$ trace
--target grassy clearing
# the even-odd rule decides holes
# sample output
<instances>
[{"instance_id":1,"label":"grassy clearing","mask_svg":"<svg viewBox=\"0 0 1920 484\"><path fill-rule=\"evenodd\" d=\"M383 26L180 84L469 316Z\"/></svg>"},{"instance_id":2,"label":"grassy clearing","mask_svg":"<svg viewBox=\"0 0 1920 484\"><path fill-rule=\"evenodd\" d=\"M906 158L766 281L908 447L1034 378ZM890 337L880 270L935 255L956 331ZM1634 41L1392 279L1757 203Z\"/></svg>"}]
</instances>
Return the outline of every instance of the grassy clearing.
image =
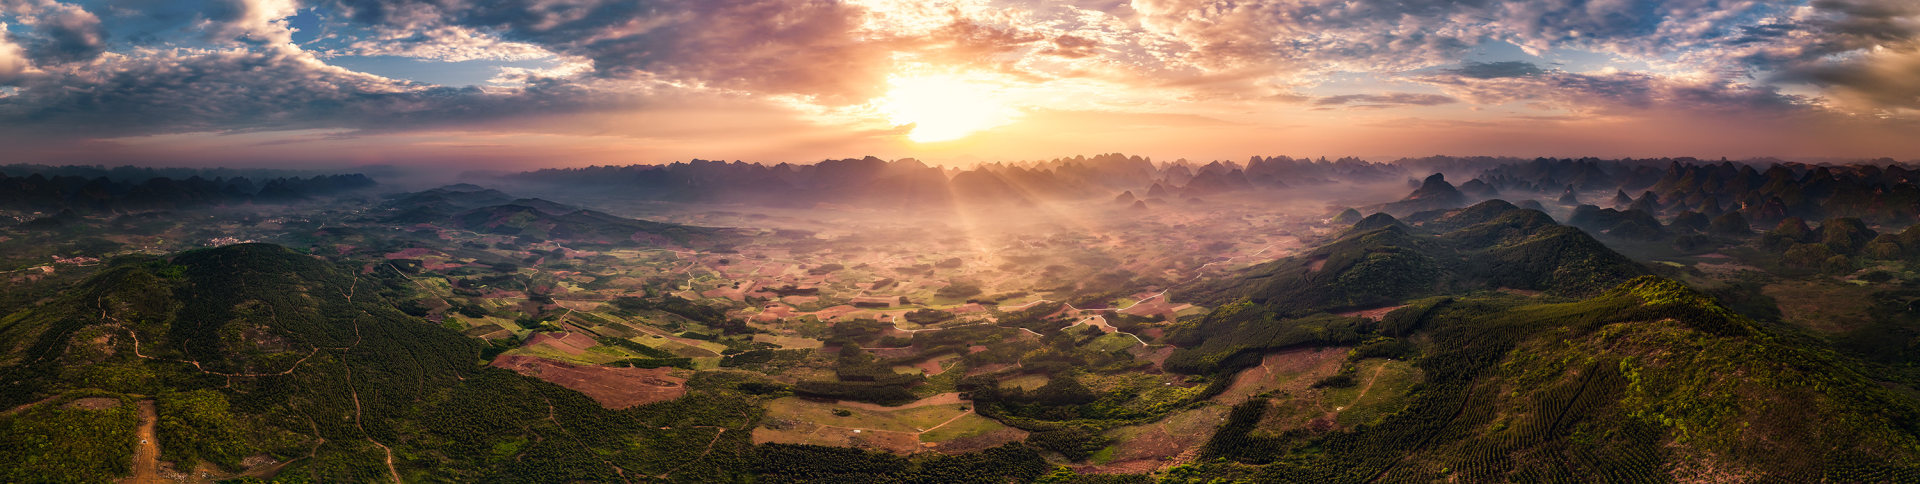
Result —
<instances>
[{"instance_id":1,"label":"grassy clearing","mask_svg":"<svg viewBox=\"0 0 1920 484\"><path fill-rule=\"evenodd\" d=\"M635 327L645 334L627 339L649 346L675 352L677 355L691 357L718 356L728 348L724 345L713 342L679 337L667 334L661 329L649 327ZM683 349L692 349L684 352Z\"/></svg>"},{"instance_id":2,"label":"grassy clearing","mask_svg":"<svg viewBox=\"0 0 1920 484\"><path fill-rule=\"evenodd\" d=\"M1102 352L1110 352L1124 350L1140 344L1134 337L1117 333L1113 333L1099 337L1083 346L1087 350Z\"/></svg>"},{"instance_id":3,"label":"grassy clearing","mask_svg":"<svg viewBox=\"0 0 1920 484\"><path fill-rule=\"evenodd\" d=\"M720 368L720 362L725 358L721 357L693 357L691 360L696 370L714 370Z\"/></svg>"},{"instance_id":4,"label":"grassy clearing","mask_svg":"<svg viewBox=\"0 0 1920 484\"><path fill-rule=\"evenodd\" d=\"M1212 401L1230 405L1237 404L1253 396L1276 390L1284 390L1296 394L1305 393L1313 382L1337 373L1345 360L1347 347L1330 347L1292 350L1263 356L1261 365L1246 369L1235 375L1232 384Z\"/></svg>"},{"instance_id":5,"label":"grassy clearing","mask_svg":"<svg viewBox=\"0 0 1920 484\"><path fill-rule=\"evenodd\" d=\"M752 341L759 342L763 342L778 345L783 349L814 349L822 347L824 343L817 339L794 336L779 336L767 334L755 334Z\"/></svg>"},{"instance_id":6,"label":"grassy clearing","mask_svg":"<svg viewBox=\"0 0 1920 484\"><path fill-rule=\"evenodd\" d=\"M802 421L830 426L872 430L918 433L966 413L958 409L965 404L945 405L930 405L910 408L879 410L843 405L837 403L807 400L796 397L787 397L768 402L767 418ZM844 416L836 415L836 410L848 413Z\"/></svg>"},{"instance_id":7,"label":"grassy clearing","mask_svg":"<svg viewBox=\"0 0 1920 484\"><path fill-rule=\"evenodd\" d=\"M628 339L631 341L670 352L677 356L697 358L704 357L716 357L725 349L722 345L707 343L712 346L702 345L692 345L685 343L683 339L675 339L653 334L645 334Z\"/></svg>"},{"instance_id":8,"label":"grassy clearing","mask_svg":"<svg viewBox=\"0 0 1920 484\"><path fill-rule=\"evenodd\" d=\"M1188 449L1203 444L1224 420L1229 406L1208 404L1173 413L1157 422L1119 427L1107 432L1107 436L1113 438L1115 444L1096 453L1090 460L1098 459L1106 461L1161 460L1171 459Z\"/></svg>"},{"instance_id":9,"label":"grassy clearing","mask_svg":"<svg viewBox=\"0 0 1920 484\"><path fill-rule=\"evenodd\" d=\"M999 422L976 414L967 414L941 427L921 434L919 439L923 442L944 442L956 439L985 435L1008 428Z\"/></svg>"},{"instance_id":10,"label":"grassy clearing","mask_svg":"<svg viewBox=\"0 0 1920 484\"><path fill-rule=\"evenodd\" d=\"M1046 375L1034 374L1022 375L999 381L1002 387L1017 387L1029 391L1035 390L1048 383L1051 380Z\"/></svg>"},{"instance_id":11,"label":"grassy clearing","mask_svg":"<svg viewBox=\"0 0 1920 484\"><path fill-rule=\"evenodd\" d=\"M599 306L599 303L588 303L594 305L594 307L575 307L581 305L577 303L570 305L563 301L561 305L573 310L568 314L578 322L583 322L593 326L600 327L609 326L616 323L612 317L591 312Z\"/></svg>"},{"instance_id":12,"label":"grassy clearing","mask_svg":"<svg viewBox=\"0 0 1920 484\"><path fill-rule=\"evenodd\" d=\"M1871 324L1872 319L1869 314L1874 288L1823 281L1790 281L1766 285L1762 290L1764 294L1775 299L1781 312L1782 319L1786 322L1824 333L1842 333Z\"/></svg>"},{"instance_id":13,"label":"grassy clearing","mask_svg":"<svg viewBox=\"0 0 1920 484\"><path fill-rule=\"evenodd\" d=\"M1322 395L1322 403L1337 412L1336 423L1347 426L1371 423L1383 416L1394 412L1405 405L1407 394L1413 385L1422 380L1422 371L1407 361L1380 359L1376 358L1358 362L1355 374L1359 384L1353 387L1327 389Z\"/></svg>"},{"instance_id":14,"label":"grassy clearing","mask_svg":"<svg viewBox=\"0 0 1920 484\"><path fill-rule=\"evenodd\" d=\"M450 316L459 321L469 329L490 325L496 325L511 332L515 338L522 338L531 331L517 324L512 320L489 315L478 318L471 318L464 316Z\"/></svg>"},{"instance_id":15,"label":"grassy clearing","mask_svg":"<svg viewBox=\"0 0 1920 484\"><path fill-rule=\"evenodd\" d=\"M600 365L627 358L639 357L618 349L602 350L598 347L576 354L571 354L544 346L523 346L505 352L506 355L531 356L558 361L580 364L593 365Z\"/></svg>"}]
</instances>

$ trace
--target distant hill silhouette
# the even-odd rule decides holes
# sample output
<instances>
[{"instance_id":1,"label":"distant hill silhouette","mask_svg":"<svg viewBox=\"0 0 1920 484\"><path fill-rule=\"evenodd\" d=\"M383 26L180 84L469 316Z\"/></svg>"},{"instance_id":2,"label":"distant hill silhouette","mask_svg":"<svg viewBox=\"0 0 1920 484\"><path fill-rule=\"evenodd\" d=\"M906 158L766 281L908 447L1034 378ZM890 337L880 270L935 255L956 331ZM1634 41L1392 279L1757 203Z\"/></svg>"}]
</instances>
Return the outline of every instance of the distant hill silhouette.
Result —
<instances>
[{"instance_id":1,"label":"distant hill silhouette","mask_svg":"<svg viewBox=\"0 0 1920 484\"><path fill-rule=\"evenodd\" d=\"M942 170L912 159L888 161L873 157L828 160L813 164L764 164L699 160L663 165L639 165L540 170L504 176L501 181L526 184L534 191L559 191L634 199L691 202L802 203L884 203L890 206L921 207L947 207L957 203L1033 204L1040 201L1111 198L1132 190L1140 198L1187 199L1226 193L1337 181L1386 181L1403 174L1398 167L1351 158L1311 160L1285 157L1251 157L1246 164L1218 161L1197 165L1182 159L1161 164L1139 156L1104 154L1031 162L982 164L968 169Z\"/></svg>"},{"instance_id":2,"label":"distant hill silhouette","mask_svg":"<svg viewBox=\"0 0 1920 484\"><path fill-rule=\"evenodd\" d=\"M1874 223L1909 223L1920 218L1920 171L1889 159L1874 160L1868 163L1832 166L1770 160L1709 162L1691 158L1620 160L1542 158L1489 165L1481 168L1480 178L1503 194L1538 193L1541 199L1560 199L1567 204L1579 204L1578 192L1612 192L1604 198L1590 198L1616 210L1640 210L1660 218L1691 210L1713 217L1736 210L1752 223L1770 226L1788 217L1818 220L1840 217L1858 218Z\"/></svg>"},{"instance_id":3,"label":"distant hill silhouette","mask_svg":"<svg viewBox=\"0 0 1920 484\"><path fill-rule=\"evenodd\" d=\"M1417 188L1400 201L1384 204L1375 208L1379 211L1403 216L1424 211L1450 209L1463 206L1470 202L1469 197L1447 181L1443 173L1435 173L1425 178Z\"/></svg>"},{"instance_id":4,"label":"distant hill silhouette","mask_svg":"<svg viewBox=\"0 0 1920 484\"><path fill-rule=\"evenodd\" d=\"M154 177L135 181L98 176L92 178L66 175L46 176L37 172L23 176L0 175L0 210L55 212L69 210L84 214L144 210L177 209L207 206L254 203L286 203L376 186L375 180L359 174L264 179L259 181L244 177L207 179L197 176L181 179Z\"/></svg>"},{"instance_id":5,"label":"distant hill silhouette","mask_svg":"<svg viewBox=\"0 0 1920 484\"><path fill-rule=\"evenodd\" d=\"M557 240L575 243L615 246L646 246L711 247L734 237L730 230L631 219L536 198L515 198L500 191L472 185L462 184L395 196L382 206L381 219L396 223L428 224L492 234L509 235L533 241Z\"/></svg>"}]
</instances>

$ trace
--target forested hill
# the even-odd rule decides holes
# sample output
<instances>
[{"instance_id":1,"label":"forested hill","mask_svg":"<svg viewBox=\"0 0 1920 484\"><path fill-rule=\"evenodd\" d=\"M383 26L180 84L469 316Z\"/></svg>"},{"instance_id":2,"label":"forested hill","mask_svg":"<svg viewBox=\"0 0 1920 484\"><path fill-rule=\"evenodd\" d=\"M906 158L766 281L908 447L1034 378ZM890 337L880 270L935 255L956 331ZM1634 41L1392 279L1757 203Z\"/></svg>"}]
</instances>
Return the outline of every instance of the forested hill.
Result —
<instances>
[{"instance_id":1,"label":"forested hill","mask_svg":"<svg viewBox=\"0 0 1920 484\"><path fill-rule=\"evenodd\" d=\"M1227 356L1239 349L1354 345L1341 372L1316 386L1368 388L1381 369L1407 360L1422 378L1408 390L1402 407L1369 423L1331 430L1301 421L1299 408L1315 401L1283 392L1254 396L1239 403L1208 444L1192 474L1203 478L1273 482L1913 482L1920 478L1920 400L1902 385L1879 381L1858 362L1760 325L1673 280L1645 275L1588 299L1553 302L1496 294L1417 300L1377 321L1324 315L1299 318L1246 319L1238 315L1245 305L1230 303L1205 317L1209 340L1174 353L1167 366L1192 371L1223 371L1219 367L1254 363Z\"/></svg>"},{"instance_id":2,"label":"forested hill","mask_svg":"<svg viewBox=\"0 0 1920 484\"><path fill-rule=\"evenodd\" d=\"M744 234L737 230L705 227L632 219L535 198L513 198L501 192L470 185L454 185L419 192L399 195L381 205L378 218L391 223L424 224L489 234L508 235L524 241L561 241L578 248L666 246L708 249L740 242Z\"/></svg>"},{"instance_id":3,"label":"forested hill","mask_svg":"<svg viewBox=\"0 0 1920 484\"><path fill-rule=\"evenodd\" d=\"M757 425L762 399L785 394L784 387L738 371L702 372L687 383L688 393L681 399L609 411L581 393L484 364L486 344L397 310L393 302L416 296L404 275L388 270L363 273L271 244L241 244L162 257L121 258L91 279L43 303L0 319L0 405L0 452L0 482L30 482L56 475L75 482L104 482L129 473L135 402L151 399L157 409L161 460L222 475L262 469L254 463L266 458L280 480L323 482L432 481L499 482L743 481L758 473L764 481L851 476L887 482L953 482L1035 477L1049 468L1036 452L1019 444L959 457L913 460L806 446L753 446L748 430Z\"/></svg>"},{"instance_id":4,"label":"forested hill","mask_svg":"<svg viewBox=\"0 0 1920 484\"><path fill-rule=\"evenodd\" d=\"M1367 217L1326 244L1303 254L1255 266L1235 275L1176 290L1175 296L1215 306L1243 298L1280 315L1294 316L1323 311L1343 311L1391 305L1414 298L1475 290L1504 288L1570 295L1592 294L1645 272L1644 268L1577 229L1558 224L1542 212L1520 208L1501 200L1492 200L1464 209L1426 214L1416 227L1381 212Z\"/></svg>"},{"instance_id":5,"label":"forested hill","mask_svg":"<svg viewBox=\"0 0 1920 484\"><path fill-rule=\"evenodd\" d=\"M359 174L321 175L306 177L277 177L257 180L241 176L208 178L196 176L178 179L160 176L135 180L110 178L106 176L45 175L40 173L0 173L0 210L51 212L70 210L80 213L93 213L138 210L175 209L228 204L257 203L284 203L376 186L374 179Z\"/></svg>"},{"instance_id":6,"label":"forested hill","mask_svg":"<svg viewBox=\"0 0 1920 484\"><path fill-rule=\"evenodd\" d=\"M1267 392L1239 401L1185 477L1259 482L1914 482L1920 479L1920 400L1909 383L1869 370L1870 365L1784 327L1759 323L1672 279L1643 275L1647 270L1540 213L1491 202L1407 224L1384 215L1370 216L1316 251L1262 265L1185 293L1220 305L1171 329L1164 340L1179 347L1165 361L1166 370L1211 378L1273 371L1271 356L1316 348L1347 348L1340 371L1313 387L1381 392L1374 384L1386 369L1418 375L1393 404L1375 418L1336 425L1311 418L1325 411L1313 393ZM1375 317L1339 311L1379 307Z\"/></svg>"}]
</instances>

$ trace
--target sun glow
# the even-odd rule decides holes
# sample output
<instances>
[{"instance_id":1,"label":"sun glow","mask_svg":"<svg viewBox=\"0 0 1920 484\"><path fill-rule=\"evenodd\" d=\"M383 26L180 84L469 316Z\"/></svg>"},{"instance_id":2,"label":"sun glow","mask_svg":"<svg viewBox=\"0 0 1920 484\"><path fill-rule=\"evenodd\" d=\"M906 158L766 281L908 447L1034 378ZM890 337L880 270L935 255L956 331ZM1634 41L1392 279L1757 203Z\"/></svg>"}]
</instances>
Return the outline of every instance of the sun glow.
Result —
<instances>
[{"instance_id":1,"label":"sun glow","mask_svg":"<svg viewBox=\"0 0 1920 484\"><path fill-rule=\"evenodd\" d=\"M914 125L908 137L912 141L924 143L955 140L979 131L1010 123L1019 113L998 100L994 91L985 85L945 76L891 78L889 93L875 101L877 108L895 126Z\"/></svg>"}]
</instances>

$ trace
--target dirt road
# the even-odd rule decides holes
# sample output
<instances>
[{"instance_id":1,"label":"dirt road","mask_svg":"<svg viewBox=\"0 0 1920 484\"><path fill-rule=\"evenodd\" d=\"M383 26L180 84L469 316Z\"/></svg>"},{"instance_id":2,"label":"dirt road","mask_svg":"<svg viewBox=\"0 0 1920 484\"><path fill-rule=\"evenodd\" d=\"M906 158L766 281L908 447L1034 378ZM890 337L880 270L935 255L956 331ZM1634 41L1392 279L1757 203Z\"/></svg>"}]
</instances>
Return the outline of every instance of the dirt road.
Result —
<instances>
[{"instance_id":1,"label":"dirt road","mask_svg":"<svg viewBox=\"0 0 1920 484\"><path fill-rule=\"evenodd\" d=\"M133 459L133 475L120 482L134 484L161 483L168 482L159 475L158 457L160 453L156 433L157 412L154 400L141 400L139 404L139 422L136 435L137 443Z\"/></svg>"}]
</instances>

